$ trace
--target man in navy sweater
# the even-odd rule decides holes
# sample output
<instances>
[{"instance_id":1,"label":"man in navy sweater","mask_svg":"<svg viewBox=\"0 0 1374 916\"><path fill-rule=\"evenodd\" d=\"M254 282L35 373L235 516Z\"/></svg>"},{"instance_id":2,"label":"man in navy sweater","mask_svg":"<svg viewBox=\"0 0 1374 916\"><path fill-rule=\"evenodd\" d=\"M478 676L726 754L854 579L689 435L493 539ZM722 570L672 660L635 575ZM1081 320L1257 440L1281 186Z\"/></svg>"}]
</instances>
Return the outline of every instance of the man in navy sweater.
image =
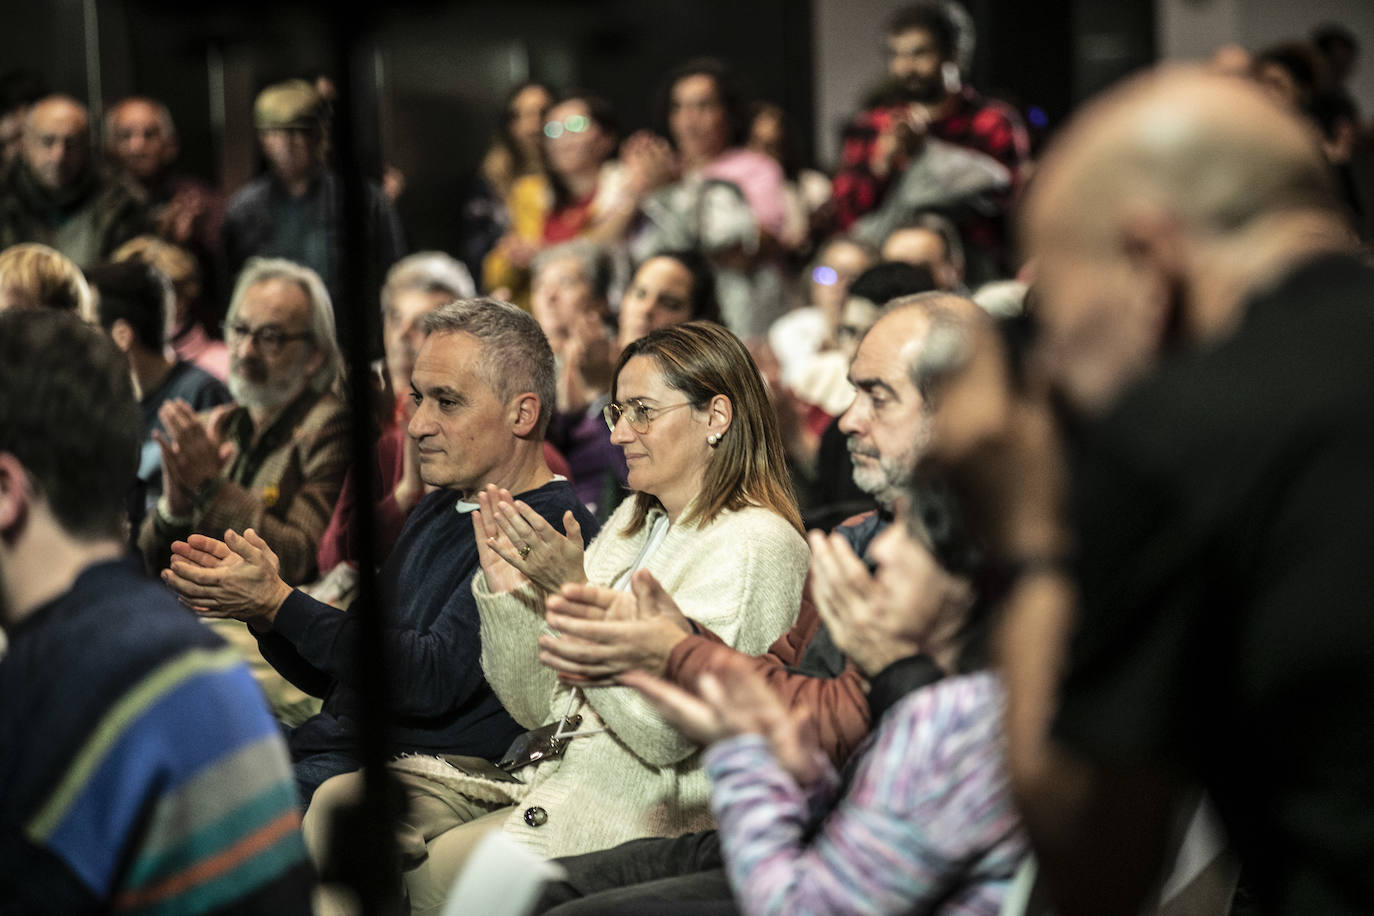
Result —
<instances>
[{"instance_id":1,"label":"man in navy sweater","mask_svg":"<svg viewBox=\"0 0 1374 916\"><path fill-rule=\"evenodd\" d=\"M437 489L418 502L380 575L388 635L382 646L391 683L394 751L498 758L521 731L486 683L480 664L479 624L470 585L479 563L471 517L477 493L489 483L512 492L558 529L573 518L587 540L599 529L565 479L555 478L544 461L543 436L554 405L554 359L543 333L529 314L493 299L473 299L444 305L425 317L426 339L417 357L410 388L417 408L407 431L417 442L424 483ZM272 550L251 529L242 535L227 531L225 543L198 536L174 546L175 556L162 577L204 616L244 619L258 638L264 657L296 686L325 700L322 711L293 730L289 738L302 807L327 777L359 769L359 715L364 699L354 686L358 619L288 587L277 575Z\"/></svg>"}]
</instances>

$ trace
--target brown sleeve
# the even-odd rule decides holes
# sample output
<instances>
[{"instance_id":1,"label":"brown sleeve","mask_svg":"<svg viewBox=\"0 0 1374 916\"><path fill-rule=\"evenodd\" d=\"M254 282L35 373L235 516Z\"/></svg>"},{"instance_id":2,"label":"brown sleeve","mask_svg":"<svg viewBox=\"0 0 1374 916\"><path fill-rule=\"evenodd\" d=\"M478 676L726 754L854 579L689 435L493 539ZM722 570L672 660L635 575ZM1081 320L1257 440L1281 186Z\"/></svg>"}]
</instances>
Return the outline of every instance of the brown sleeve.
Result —
<instances>
[{"instance_id":1,"label":"brown sleeve","mask_svg":"<svg viewBox=\"0 0 1374 916\"><path fill-rule=\"evenodd\" d=\"M851 663L838 678L823 678L792 672L789 668L797 663L820 624L819 616L810 598L808 581L796 623L761 656L748 656L726 646L708 630L682 640L673 650L668 659L665 677L688 689L693 689L702 672L733 663L746 663L777 692L789 708L808 707L815 721L821 748L840 767L868 733L870 724L865 682Z\"/></svg>"}]
</instances>

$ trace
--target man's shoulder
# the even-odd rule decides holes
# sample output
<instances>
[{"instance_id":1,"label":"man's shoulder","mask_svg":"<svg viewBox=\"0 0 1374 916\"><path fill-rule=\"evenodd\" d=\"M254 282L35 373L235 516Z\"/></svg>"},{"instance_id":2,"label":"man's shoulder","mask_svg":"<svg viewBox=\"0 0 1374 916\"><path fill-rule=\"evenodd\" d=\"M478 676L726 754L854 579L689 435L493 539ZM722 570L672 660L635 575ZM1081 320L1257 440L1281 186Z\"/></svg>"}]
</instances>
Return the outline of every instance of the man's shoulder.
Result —
<instances>
[{"instance_id":1,"label":"man's shoulder","mask_svg":"<svg viewBox=\"0 0 1374 916\"><path fill-rule=\"evenodd\" d=\"M249 212L266 206L270 195L271 187L270 175L263 175L249 181L230 196L226 208L226 218L244 216Z\"/></svg>"},{"instance_id":2,"label":"man's shoulder","mask_svg":"<svg viewBox=\"0 0 1374 916\"><path fill-rule=\"evenodd\" d=\"M349 412L349 405L332 392L326 391L320 393L305 415L308 420L314 420L318 418L326 418L330 420L346 420Z\"/></svg>"},{"instance_id":3,"label":"man's shoulder","mask_svg":"<svg viewBox=\"0 0 1374 916\"><path fill-rule=\"evenodd\" d=\"M223 642L190 612L180 605L166 588L137 569L133 561L126 559L95 565L83 571L70 591L59 600L61 611L72 628L89 632L90 637L108 642L123 642L128 653L141 646L152 652L174 652L190 647L218 648Z\"/></svg>"},{"instance_id":4,"label":"man's shoulder","mask_svg":"<svg viewBox=\"0 0 1374 916\"><path fill-rule=\"evenodd\" d=\"M872 541L887 525L888 521L875 509L848 518L835 528L834 532L845 538L857 554L862 557Z\"/></svg>"},{"instance_id":5,"label":"man's shoulder","mask_svg":"<svg viewBox=\"0 0 1374 916\"><path fill-rule=\"evenodd\" d=\"M564 511L571 510L582 530L584 543L599 531L600 525L578 497L570 482L564 478L556 478L536 488L519 495L520 499L541 515L561 529Z\"/></svg>"},{"instance_id":6,"label":"man's shoulder","mask_svg":"<svg viewBox=\"0 0 1374 916\"><path fill-rule=\"evenodd\" d=\"M158 403L174 398L185 399L197 412L232 401L227 388L219 379L187 360L181 360L173 367L165 384L154 393Z\"/></svg>"}]
</instances>

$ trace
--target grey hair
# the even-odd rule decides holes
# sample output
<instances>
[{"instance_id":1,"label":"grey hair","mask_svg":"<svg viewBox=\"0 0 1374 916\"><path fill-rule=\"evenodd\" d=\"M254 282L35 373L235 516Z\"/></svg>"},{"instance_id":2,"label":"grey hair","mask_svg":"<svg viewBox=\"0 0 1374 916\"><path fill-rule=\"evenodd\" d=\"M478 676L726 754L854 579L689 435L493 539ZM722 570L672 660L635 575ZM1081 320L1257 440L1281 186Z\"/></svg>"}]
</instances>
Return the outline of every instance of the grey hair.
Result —
<instances>
[{"instance_id":1,"label":"grey hair","mask_svg":"<svg viewBox=\"0 0 1374 916\"><path fill-rule=\"evenodd\" d=\"M590 285L595 296L607 301L614 273L614 265L610 255L604 247L583 239L577 239L545 249L535 256L531 264L531 274L536 277L548 264L567 258L574 258L579 261L583 277Z\"/></svg>"},{"instance_id":2,"label":"grey hair","mask_svg":"<svg viewBox=\"0 0 1374 916\"><path fill-rule=\"evenodd\" d=\"M933 397L938 384L965 365L971 353L968 331L968 320L944 305L952 300L967 302L966 298L944 291L929 291L896 298L887 303L881 311L884 316L906 308L916 308L930 320L930 327L925 336L925 343L918 349L914 360L907 368L908 377L924 400L927 414L934 408Z\"/></svg>"},{"instance_id":3,"label":"grey hair","mask_svg":"<svg viewBox=\"0 0 1374 916\"><path fill-rule=\"evenodd\" d=\"M446 253L439 251L422 251L408 256L395 263L388 271L380 295L380 302L383 315L387 312L395 294L407 291L419 291L429 293L446 293L453 299L462 299L474 297L477 291L472 277L467 267Z\"/></svg>"},{"instance_id":4,"label":"grey hair","mask_svg":"<svg viewBox=\"0 0 1374 916\"><path fill-rule=\"evenodd\" d=\"M425 316L423 325L426 336L442 333L468 333L482 343L478 372L501 401L507 402L518 394L533 392L541 401L536 433L542 439L552 415L555 404L555 364L553 352L538 322L528 313L509 303L486 297L459 300L439 307Z\"/></svg>"},{"instance_id":5,"label":"grey hair","mask_svg":"<svg viewBox=\"0 0 1374 916\"><path fill-rule=\"evenodd\" d=\"M332 300L320 276L310 268L282 258L250 258L238 276L225 319L226 326L233 324L244 296L251 287L275 279L281 279L297 283L305 292L310 305L312 342L314 347L325 357L320 367L310 378L310 387L317 392L325 392L338 383L342 376L343 360L338 346Z\"/></svg>"}]
</instances>

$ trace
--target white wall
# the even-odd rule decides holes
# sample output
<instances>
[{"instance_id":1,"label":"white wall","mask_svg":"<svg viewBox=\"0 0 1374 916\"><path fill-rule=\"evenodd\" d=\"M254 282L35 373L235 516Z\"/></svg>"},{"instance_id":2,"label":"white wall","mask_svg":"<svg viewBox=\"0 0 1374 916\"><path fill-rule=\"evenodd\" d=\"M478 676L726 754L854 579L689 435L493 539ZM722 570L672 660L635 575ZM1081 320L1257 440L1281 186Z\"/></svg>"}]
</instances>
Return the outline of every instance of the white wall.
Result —
<instances>
[{"instance_id":1,"label":"white wall","mask_svg":"<svg viewBox=\"0 0 1374 916\"><path fill-rule=\"evenodd\" d=\"M1169 59L1196 59L1206 57L1220 44L1231 42L1255 51L1283 39L1307 36L1314 26L1329 21L1340 22L1353 32L1362 45L1362 57L1352 78L1350 89L1365 116L1374 115L1374 3L1369 0L1156 0L1158 49L1161 57Z\"/></svg>"},{"instance_id":2,"label":"white wall","mask_svg":"<svg viewBox=\"0 0 1374 916\"><path fill-rule=\"evenodd\" d=\"M867 91L883 76L886 66L882 42L884 25L891 12L901 4L901 0L816 0L812 3L815 82L815 147L817 162L830 169L837 163L840 133L847 119L853 115Z\"/></svg>"}]
</instances>

